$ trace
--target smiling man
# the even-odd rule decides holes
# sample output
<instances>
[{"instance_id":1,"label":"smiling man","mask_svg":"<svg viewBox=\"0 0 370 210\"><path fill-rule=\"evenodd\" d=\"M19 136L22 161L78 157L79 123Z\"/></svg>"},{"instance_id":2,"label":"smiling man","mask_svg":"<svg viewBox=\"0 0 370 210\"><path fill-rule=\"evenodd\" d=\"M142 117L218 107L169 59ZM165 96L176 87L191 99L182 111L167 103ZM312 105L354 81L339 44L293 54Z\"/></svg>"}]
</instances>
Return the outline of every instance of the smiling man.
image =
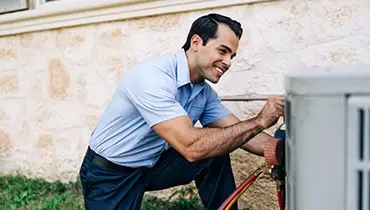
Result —
<instances>
[{"instance_id":1,"label":"smiling man","mask_svg":"<svg viewBox=\"0 0 370 210\"><path fill-rule=\"evenodd\" d=\"M230 161L229 153L238 148L242 148L251 153L262 156L264 143L274 138L262 131L274 125L283 114L284 106L284 99L280 97L271 97L257 116L247 120L241 121L222 104L216 93L206 81L217 83L231 66L231 61L236 54L242 32L241 23L219 14L210 14L198 18L192 25L183 49L173 54L150 58L132 67L121 79L118 87L97 126L91 134L90 144L80 170L80 175L86 209L139 209L145 191L159 190L190 183L194 180L203 203L206 209L217 209L222 203L236 188ZM193 127L198 120L203 128Z\"/></svg>"}]
</instances>

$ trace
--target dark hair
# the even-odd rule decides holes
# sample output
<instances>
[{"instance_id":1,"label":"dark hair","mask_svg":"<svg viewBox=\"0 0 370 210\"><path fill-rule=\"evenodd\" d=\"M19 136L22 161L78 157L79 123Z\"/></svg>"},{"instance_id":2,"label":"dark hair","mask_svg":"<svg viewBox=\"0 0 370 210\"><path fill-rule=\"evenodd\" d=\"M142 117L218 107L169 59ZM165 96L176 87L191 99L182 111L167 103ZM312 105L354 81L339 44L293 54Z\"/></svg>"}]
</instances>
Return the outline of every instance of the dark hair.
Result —
<instances>
[{"instance_id":1,"label":"dark hair","mask_svg":"<svg viewBox=\"0 0 370 210\"><path fill-rule=\"evenodd\" d=\"M219 14L213 13L210 14L202 16L193 22L186 41L182 48L186 51L190 48L190 44L192 36L196 34L200 36L201 37L203 41L203 45L206 45L209 39L212 39L217 38L218 25L221 23L228 25L230 28L235 34L239 39L241 38L243 31L239 22L228 17Z\"/></svg>"}]
</instances>

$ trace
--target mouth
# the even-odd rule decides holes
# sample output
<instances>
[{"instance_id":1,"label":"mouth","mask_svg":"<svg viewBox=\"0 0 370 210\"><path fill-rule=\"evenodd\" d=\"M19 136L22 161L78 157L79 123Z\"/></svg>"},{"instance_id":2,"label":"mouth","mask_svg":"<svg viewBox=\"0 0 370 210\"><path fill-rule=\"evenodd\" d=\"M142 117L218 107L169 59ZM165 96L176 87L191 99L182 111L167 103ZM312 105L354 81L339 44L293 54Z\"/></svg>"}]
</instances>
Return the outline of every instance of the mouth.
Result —
<instances>
[{"instance_id":1,"label":"mouth","mask_svg":"<svg viewBox=\"0 0 370 210\"><path fill-rule=\"evenodd\" d=\"M218 72L221 77L224 73L225 72L222 68L215 66L215 68Z\"/></svg>"}]
</instances>

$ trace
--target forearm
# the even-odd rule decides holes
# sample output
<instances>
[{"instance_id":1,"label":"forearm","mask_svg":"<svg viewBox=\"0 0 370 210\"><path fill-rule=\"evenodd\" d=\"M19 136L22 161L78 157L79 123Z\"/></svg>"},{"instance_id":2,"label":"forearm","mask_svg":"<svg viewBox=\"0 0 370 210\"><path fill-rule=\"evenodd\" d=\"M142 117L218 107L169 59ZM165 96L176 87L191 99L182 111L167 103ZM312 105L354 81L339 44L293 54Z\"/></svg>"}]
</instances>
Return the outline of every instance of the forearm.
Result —
<instances>
[{"instance_id":1,"label":"forearm","mask_svg":"<svg viewBox=\"0 0 370 210\"><path fill-rule=\"evenodd\" d=\"M243 144L242 144L240 148L251 153L259 156L263 156L264 154L264 148L265 142L269 141L274 138L268 134L264 132L261 132L253 138ZM249 137L247 136L242 136L241 138L247 139Z\"/></svg>"},{"instance_id":2,"label":"forearm","mask_svg":"<svg viewBox=\"0 0 370 210\"><path fill-rule=\"evenodd\" d=\"M264 128L257 123L256 124L255 117L223 128L195 128L191 134L191 138L193 138L192 144L188 146L187 151L192 156L197 158L194 159L201 159L209 157L212 157L228 153L238 148L242 145L247 141L251 139L261 132Z\"/></svg>"}]
</instances>

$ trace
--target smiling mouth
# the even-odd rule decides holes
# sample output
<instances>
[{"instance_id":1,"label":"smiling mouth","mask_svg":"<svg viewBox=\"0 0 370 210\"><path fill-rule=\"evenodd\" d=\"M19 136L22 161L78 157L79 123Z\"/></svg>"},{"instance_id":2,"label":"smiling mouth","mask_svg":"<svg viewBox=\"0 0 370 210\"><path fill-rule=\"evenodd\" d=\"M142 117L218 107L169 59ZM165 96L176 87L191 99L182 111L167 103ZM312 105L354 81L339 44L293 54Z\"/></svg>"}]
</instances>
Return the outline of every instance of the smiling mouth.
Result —
<instances>
[{"instance_id":1,"label":"smiling mouth","mask_svg":"<svg viewBox=\"0 0 370 210\"><path fill-rule=\"evenodd\" d=\"M216 70L222 75L223 75L224 71L220 68L219 67L215 67Z\"/></svg>"}]
</instances>

